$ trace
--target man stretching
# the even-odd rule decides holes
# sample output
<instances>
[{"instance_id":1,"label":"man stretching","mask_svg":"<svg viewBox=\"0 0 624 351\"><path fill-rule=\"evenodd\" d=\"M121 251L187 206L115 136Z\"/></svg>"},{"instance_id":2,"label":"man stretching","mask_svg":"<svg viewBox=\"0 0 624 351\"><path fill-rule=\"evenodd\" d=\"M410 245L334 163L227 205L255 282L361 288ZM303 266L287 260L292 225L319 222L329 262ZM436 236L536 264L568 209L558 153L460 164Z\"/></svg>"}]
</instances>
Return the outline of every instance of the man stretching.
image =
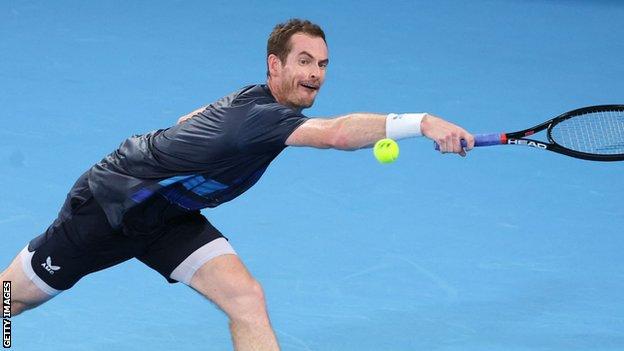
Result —
<instances>
[{"instance_id":1,"label":"man stretching","mask_svg":"<svg viewBox=\"0 0 624 351\"><path fill-rule=\"evenodd\" d=\"M275 157L288 146L303 146L349 150L369 147L381 138L399 139L423 135L439 143L441 151L465 155L474 145L473 137L462 128L426 113L386 114L355 113L329 119L307 118L301 111L311 106L324 81L329 57L323 29L308 21L292 19L275 27L268 40L266 84L247 86L183 117L172 127L128 138L114 151L84 173L70 190L57 218L45 232L29 242L0 276L3 281L12 280L12 315L36 307L72 286L85 275L110 267L135 257L159 273L170 282L183 282L213 302L228 315L235 350L279 350L278 344L270 323L261 286L250 274L224 236L200 213L200 209L217 206L238 196L255 184ZM467 148L461 148L461 139L466 140Z\"/></svg>"}]
</instances>

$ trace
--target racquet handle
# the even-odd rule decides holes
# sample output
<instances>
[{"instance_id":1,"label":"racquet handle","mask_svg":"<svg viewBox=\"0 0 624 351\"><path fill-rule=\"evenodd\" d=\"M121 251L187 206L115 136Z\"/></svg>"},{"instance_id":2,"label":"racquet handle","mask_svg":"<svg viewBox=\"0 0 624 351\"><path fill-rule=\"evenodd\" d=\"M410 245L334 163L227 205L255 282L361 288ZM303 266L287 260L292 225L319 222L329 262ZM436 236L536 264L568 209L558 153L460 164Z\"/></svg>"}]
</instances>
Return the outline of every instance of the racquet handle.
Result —
<instances>
[{"instance_id":1,"label":"racquet handle","mask_svg":"<svg viewBox=\"0 0 624 351\"><path fill-rule=\"evenodd\" d=\"M475 147L498 145L502 144L501 134L495 133L491 133L489 134L478 134L474 135L475 141ZM466 147L467 145L466 141L462 139L461 142L462 147ZM434 141L435 150L439 150L439 145Z\"/></svg>"}]
</instances>

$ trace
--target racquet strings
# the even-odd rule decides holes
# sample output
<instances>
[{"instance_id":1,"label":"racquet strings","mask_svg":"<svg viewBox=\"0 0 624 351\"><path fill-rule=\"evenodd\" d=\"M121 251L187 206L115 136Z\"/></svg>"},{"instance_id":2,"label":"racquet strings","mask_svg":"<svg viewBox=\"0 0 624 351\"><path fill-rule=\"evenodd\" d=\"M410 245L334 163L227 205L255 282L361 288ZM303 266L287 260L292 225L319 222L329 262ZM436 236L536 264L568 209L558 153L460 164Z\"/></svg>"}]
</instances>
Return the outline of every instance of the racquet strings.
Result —
<instances>
[{"instance_id":1,"label":"racquet strings","mask_svg":"<svg viewBox=\"0 0 624 351\"><path fill-rule=\"evenodd\" d=\"M590 112L580 115L571 117L556 124L551 128L551 137L554 142L566 148L573 150L590 154L605 155L611 155L624 154L624 110L618 109Z\"/></svg>"}]
</instances>

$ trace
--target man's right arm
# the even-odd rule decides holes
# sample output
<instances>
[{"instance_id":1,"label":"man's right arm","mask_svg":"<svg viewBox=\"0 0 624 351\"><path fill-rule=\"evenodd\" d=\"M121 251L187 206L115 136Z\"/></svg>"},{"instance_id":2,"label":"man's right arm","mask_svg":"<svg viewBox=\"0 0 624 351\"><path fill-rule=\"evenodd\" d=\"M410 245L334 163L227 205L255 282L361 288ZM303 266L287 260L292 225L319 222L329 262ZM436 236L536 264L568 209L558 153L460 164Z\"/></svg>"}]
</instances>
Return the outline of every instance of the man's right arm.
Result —
<instances>
[{"instance_id":1,"label":"man's right arm","mask_svg":"<svg viewBox=\"0 0 624 351\"><path fill-rule=\"evenodd\" d=\"M330 119L313 118L305 122L292 133L285 143L291 146L307 146L319 148L331 148L343 150L354 150L362 148L371 147L375 142L388 136L386 128L387 116L379 114L361 113L356 113ZM466 150L470 150L474 145L474 139L472 135L462 128L433 115L425 114L420 124L420 130L424 136L437 142L442 153L457 153L465 157L465 151L460 145L460 140L466 140L467 146Z\"/></svg>"}]
</instances>

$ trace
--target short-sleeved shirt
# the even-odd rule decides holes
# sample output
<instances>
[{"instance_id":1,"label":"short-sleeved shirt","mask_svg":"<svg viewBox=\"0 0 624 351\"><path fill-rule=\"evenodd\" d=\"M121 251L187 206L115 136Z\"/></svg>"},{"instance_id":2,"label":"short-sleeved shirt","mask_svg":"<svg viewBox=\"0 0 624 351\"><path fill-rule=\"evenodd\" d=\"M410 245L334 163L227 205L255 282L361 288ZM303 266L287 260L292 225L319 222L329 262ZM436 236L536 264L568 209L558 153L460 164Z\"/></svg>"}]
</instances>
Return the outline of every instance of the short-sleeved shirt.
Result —
<instances>
[{"instance_id":1,"label":"short-sleeved shirt","mask_svg":"<svg viewBox=\"0 0 624 351\"><path fill-rule=\"evenodd\" d=\"M256 183L273 159L286 147L285 142L289 135L308 119L301 112L280 104L275 99L266 85L252 85L226 96L213 103L184 123L128 138L118 148L95 165L88 171L89 187L113 227L120 227L124 214L131 208L158 194L185 209L194 210L210 207L215 207L240 195Z\"/></svg>"}]
</instances>

